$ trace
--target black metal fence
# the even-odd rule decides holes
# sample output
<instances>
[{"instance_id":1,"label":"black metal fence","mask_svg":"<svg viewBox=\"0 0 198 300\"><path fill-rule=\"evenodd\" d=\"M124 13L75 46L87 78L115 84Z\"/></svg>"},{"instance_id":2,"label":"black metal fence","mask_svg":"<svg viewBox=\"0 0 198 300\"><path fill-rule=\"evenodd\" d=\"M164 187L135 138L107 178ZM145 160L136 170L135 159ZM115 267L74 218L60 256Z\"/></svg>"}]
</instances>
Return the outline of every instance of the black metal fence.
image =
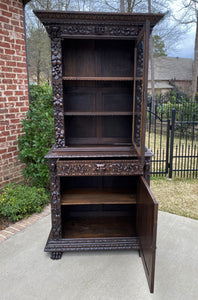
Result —
<instances>
[{"instance_id":1,"label":"black metal fence","mask_svg":"<svg viewBox=\"0 0 198 300\"><path fill-rule=\"evenodd\" d=\"M183 98L171 97L167 98L161 96L153 101L152 98L148 100L147 115L146 145L154 154L152 161L152 169L151 174L155 176L167 176L170 178L174 177L197 178L198 176L198 102Z\"/></svg>"}]
</instances>

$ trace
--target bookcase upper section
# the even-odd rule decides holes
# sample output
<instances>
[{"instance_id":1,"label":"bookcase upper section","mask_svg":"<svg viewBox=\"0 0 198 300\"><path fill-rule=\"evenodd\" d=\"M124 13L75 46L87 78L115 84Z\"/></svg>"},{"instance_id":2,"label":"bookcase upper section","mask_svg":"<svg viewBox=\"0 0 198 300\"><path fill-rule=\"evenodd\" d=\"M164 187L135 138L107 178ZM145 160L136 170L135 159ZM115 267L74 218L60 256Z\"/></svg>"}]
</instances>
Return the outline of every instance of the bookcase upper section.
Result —
<instances>
[{"instance_id":1,"label":"bookcase upper section","mask_svg":"<svg viewBox=\"0 0 198 300\"><path fill-rule=\"evenodd\" d=\"M146 14L79 12L49 11L33 11L44 25L51 39L52 78L54 111L56 148L91 146L129 146L135 148L139 156L145 155L145 128L148 63L148 52L149 36L152 29L163 16L162 14Z\"/></svg>"}]
</instances>

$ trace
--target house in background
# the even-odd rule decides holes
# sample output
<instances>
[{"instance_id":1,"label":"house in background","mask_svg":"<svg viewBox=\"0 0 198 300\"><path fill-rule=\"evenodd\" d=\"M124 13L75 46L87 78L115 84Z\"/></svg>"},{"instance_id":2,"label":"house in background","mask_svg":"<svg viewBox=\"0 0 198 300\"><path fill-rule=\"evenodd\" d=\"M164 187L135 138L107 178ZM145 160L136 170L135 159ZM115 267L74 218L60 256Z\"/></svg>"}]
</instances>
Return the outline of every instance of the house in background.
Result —
<instances>
[{"instance_id":1,"label":"house in background","mask_svg":"<svg viewBox=\"0 0 198 300\"><path fill-rule=\"evenodd\" d=\"M23 166L17 159L18 151L18 137L21 133L21 121L29 108L28 91L27 66L26 59L26 51L24 25L24 7L28 0L6 0L0 2L0 189L5 184L13 181L18 182L24 180L21 173Z\"/></svg>"},{"instance_id":2,"label":"house in background","mask_svg":"<svg viewBox=\"0 0 198 300\"><path fill-rule=\"evenodd\" d=\"M174 57L162 56L160 57L154 58L154 68L155 90L155 94L164 94L171 91L175 87L181 91L187 94L192 95L192 84L193 64L193 60L191 59L182 58ZM150 62L149 66L148 89L148 93L151 94L151 77Z\"/></svg>"}]
</instances>

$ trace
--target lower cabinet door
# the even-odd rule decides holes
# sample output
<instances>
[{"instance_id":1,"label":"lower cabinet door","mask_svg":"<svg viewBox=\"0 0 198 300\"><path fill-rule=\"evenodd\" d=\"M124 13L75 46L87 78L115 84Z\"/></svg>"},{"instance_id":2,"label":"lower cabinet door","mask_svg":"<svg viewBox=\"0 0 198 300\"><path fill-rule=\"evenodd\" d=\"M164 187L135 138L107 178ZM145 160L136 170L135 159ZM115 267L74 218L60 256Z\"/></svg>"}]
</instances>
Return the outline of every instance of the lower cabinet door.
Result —
<instances>
[{"instance_id":1,"label":"lower cabinet door","mask_svg":"<svg viewBox=\"0 0 198 300\"><path fill-rule=\"evenodd\" d=\"M157 224L158 204L151 191L146 181L143 176L141 176L138 183L137 192L137 216L136 223L137 232L140 242L140 253L144 267L149 287L152 294L154 290L154 282L155 264L156 242Z\"/></svg>"}]
</instances>

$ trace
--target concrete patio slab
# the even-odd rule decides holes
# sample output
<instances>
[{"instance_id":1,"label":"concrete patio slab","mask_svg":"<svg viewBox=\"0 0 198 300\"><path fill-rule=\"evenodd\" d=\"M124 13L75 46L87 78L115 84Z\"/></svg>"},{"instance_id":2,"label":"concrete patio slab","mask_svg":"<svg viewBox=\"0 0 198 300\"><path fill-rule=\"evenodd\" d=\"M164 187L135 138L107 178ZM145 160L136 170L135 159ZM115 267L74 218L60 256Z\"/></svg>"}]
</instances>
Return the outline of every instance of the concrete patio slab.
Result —
<instances>
[{"instance_id":1,"label":"concrete patio slab","mask_svg":"<svg viewBox=\"0 0 198 300\"><path fill-rule=\"evenodd\" d=\"M198 299L198 221L162 212L159 212L159 220L158 231L155 286L155 293L150 295L142 263L136 251L94 252L66 253L63 255L61 260L55 261L51 260L49 254L42 252L49 233L50 225L50 216L47 216L14 235L0 244L0 299L3 300L38 300L78 300L127 300L131 299L138 300L167 300L171 299L178 300L194 300Z\"/></svg>"}]
</instances>

